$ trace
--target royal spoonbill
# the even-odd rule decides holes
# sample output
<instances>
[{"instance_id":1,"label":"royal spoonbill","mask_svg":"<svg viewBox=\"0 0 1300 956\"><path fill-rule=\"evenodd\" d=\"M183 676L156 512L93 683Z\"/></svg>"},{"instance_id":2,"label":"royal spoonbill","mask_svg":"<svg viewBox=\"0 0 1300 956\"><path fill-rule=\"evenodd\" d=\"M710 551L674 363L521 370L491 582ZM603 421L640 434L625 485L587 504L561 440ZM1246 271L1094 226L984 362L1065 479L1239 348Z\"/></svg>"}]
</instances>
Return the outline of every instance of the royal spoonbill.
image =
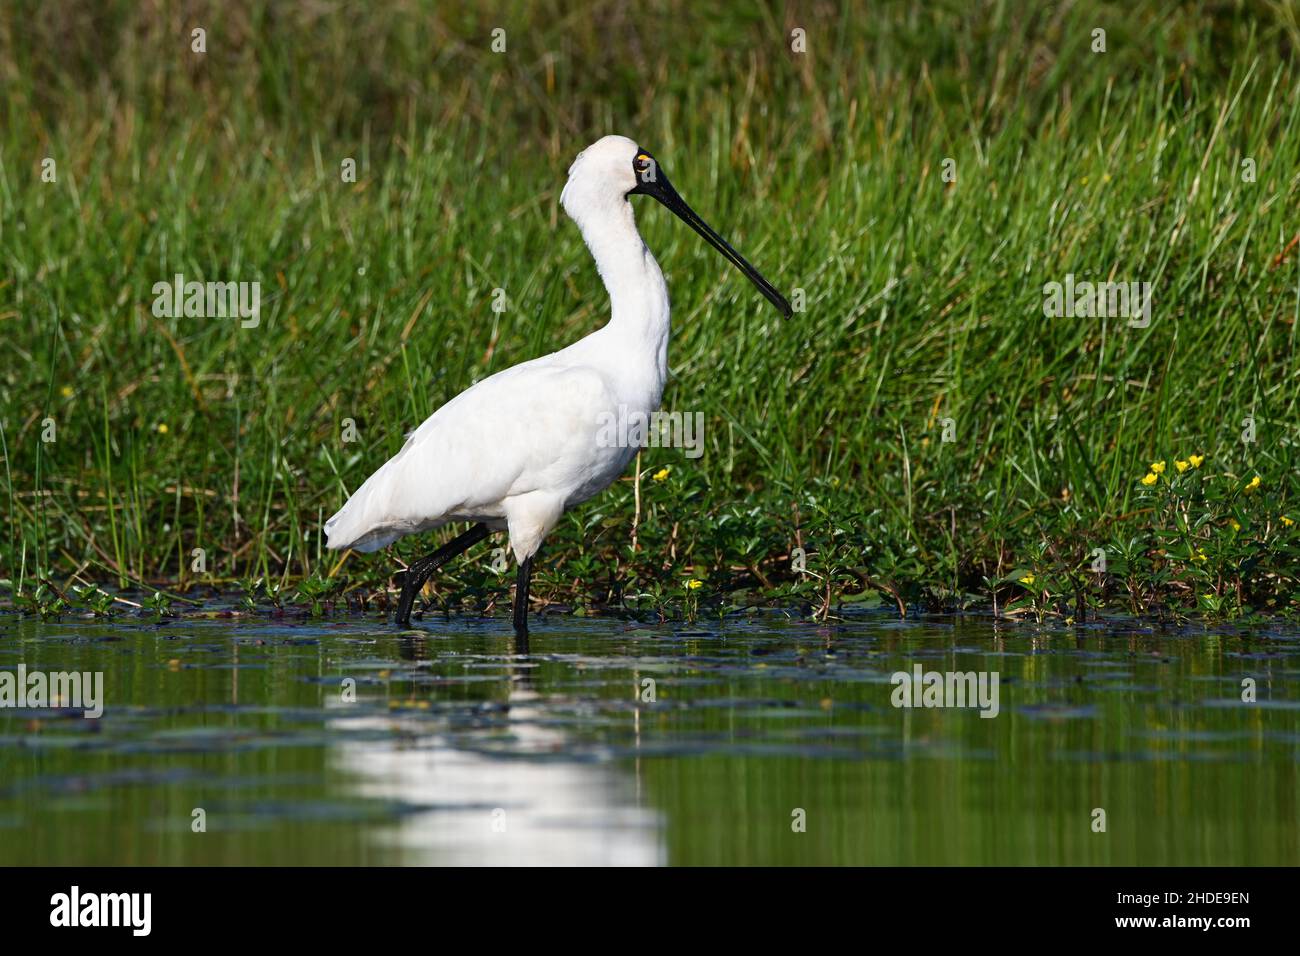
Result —
<instances>
[{"instance_id":1,"label":"royal spoonbill","mask_svg":"<svg viewBox=\"0 0 1300 956\"><path fill-rule=\"evenodd\" d=\"M604 326L568 347L492 374L447 402L410 434L401 450L369 477L325 525L328 548L373 552L406 535L424 532L451 522L472 522L471 527L434 552L411 563L404 573L395 623L408 628L414 599L435 570L496 530L506 530L518 565L513 621L516 634L526 637L529 587L535 554L564 512L604 490L624 471L639 447L615 447L604 424L619 417L644 422L659 407L668 372L669 298L662 272L637 231L629 196L649 195L671 210L743 272L786 318L792 313L789 303L762 275L699 217L678 194L652 155L624 136L609 135L577 154L559 201L582 233L610 297L610 319Z\"/></svg>"}]
</instances>

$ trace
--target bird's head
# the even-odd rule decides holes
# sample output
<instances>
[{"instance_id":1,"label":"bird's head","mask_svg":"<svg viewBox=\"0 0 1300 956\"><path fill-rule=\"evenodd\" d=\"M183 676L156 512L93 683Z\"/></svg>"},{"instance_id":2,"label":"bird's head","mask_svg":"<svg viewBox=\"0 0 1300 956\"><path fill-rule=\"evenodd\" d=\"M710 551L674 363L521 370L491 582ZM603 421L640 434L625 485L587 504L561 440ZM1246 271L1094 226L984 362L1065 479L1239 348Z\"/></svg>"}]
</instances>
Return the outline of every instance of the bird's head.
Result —
<instances>
[{"instance_id":1,"label":"bird's head","mask_svg":"<svg viewBox=\"0 0 1300 956\"><path fill-rule=\"evenodd\" d=\"M745 274L785 317L791 317L792 310L787 300L745 259L698 216L675 190L654 156L629 138L617 135L607 135L580 152L570 167L568 180L561 194L561 203L568 215L581 225L592 215L608 214L616 210L633 195L647 195L657 200L685 222Z\"/></svg>"}]
</instances>

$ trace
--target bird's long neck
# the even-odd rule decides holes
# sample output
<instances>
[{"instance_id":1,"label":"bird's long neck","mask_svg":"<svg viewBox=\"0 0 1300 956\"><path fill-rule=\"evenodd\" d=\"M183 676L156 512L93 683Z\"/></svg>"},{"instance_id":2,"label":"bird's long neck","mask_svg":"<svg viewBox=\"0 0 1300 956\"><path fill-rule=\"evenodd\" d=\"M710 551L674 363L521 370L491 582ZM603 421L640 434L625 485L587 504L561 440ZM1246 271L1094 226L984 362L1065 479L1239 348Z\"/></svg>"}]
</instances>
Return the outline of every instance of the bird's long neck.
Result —
<instances>
[{"instance_id":1,"label":"bird's long neck","mask_svg":"<svg viewBox=\"0 0 1300 956\"><path fill-rule=\"evenodd\" d=\"M627 356L653 357L660 392L667 375L667 350L670 328L670 310L666 284L659 266L637 231L631 205L626 199L602 207L581 218L578 223L611 299L611 319L602 334L616 339L627 348Z\"/></svg>"}]
</instances>

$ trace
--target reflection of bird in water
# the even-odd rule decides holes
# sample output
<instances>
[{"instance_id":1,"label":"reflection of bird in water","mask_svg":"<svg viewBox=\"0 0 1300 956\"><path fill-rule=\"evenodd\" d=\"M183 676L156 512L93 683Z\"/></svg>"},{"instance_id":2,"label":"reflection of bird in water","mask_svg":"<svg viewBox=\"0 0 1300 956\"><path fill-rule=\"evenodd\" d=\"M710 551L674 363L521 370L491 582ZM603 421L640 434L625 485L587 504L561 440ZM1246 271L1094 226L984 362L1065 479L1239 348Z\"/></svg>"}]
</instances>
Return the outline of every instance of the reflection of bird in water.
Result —
<instances>
[{"instance_id":1,"label":"reflection of bird in water","mask_svg":"<svg viewBox=\"0 0 1300 956\"><path fill-rule=\"evenodd\" d=\"M458 728L427 714L347 715L349 704L333 703L327 726L342 734L330 750L337 768L355 777L357 793L367 798L413 805L434 805L437 809L401 817L381 838L399 850L403 862L456 865L658 865L667 861L658 814L638 806L631 777L610 764L562 759L559 755L573 751L574 741L552 723L524 638L515 640L507 665L506 726ZM399 653L403 660L429 660L421 635L402 640ZM395 731L390 739L355 741L349 735L369 731Z\"/></svg>"}]
</instances>

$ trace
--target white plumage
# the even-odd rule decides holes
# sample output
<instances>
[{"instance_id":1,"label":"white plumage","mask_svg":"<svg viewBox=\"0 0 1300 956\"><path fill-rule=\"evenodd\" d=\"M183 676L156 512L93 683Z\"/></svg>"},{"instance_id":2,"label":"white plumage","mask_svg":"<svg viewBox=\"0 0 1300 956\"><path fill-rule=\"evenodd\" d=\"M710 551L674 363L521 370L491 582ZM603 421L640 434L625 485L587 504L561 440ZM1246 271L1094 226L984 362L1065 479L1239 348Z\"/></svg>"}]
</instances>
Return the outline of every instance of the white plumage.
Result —
<instances>
[{"instance_id":1,"label":"white plumage","mask_svg":"<svg viewBox=\"0 0 1300 956\"><path fill-rule=\"evenodd\" d=\"M533 554L565 510L595 495L618 478L637 449L601 446L602 413L650 413L659 408L667 373L670 303L661 270L637 231L627 193L637 185L632 163L638 147L626 137L607 136L577 156L560 202L578 224L611 295L611 322L569 347L490 375L447 403L420 425L397 454L374 473L325 524L329 547L374 551L407 534L427 531L452 521L480 521L495 529L508 528L512 550L521 562Z\"/></svg>"},{"instance_id":2,"label":"white plumage","mask_svg":"<svg viewBox=\"0 0 1300 956\"><path fill-rule=\"evenodd\" d=\"M594 496L618 478L638 450L608 441L610 421L645 421L659 407L667 375L669 300L662 272L638 233L628 196L635 193L653 196L674 212L739 267L787 317L791 310L783 297L684 203L650 155L625 136L606 136L579 154L572 165L560 202L580 229L610 296L611 318L605 326L564 349L493 374L449 401L412 432L401 451L370 476L325 525L328 548L375 551L408 534L423 532L457 520L483 525L425 560L404 586L399 623L408 615L413 592L435 567L491 530L508 529L511 547L521 566L520 591L525 604L532 557L566 510ZM516 629L527 632L517 597Z\"/></svg>"}]
</instances>

